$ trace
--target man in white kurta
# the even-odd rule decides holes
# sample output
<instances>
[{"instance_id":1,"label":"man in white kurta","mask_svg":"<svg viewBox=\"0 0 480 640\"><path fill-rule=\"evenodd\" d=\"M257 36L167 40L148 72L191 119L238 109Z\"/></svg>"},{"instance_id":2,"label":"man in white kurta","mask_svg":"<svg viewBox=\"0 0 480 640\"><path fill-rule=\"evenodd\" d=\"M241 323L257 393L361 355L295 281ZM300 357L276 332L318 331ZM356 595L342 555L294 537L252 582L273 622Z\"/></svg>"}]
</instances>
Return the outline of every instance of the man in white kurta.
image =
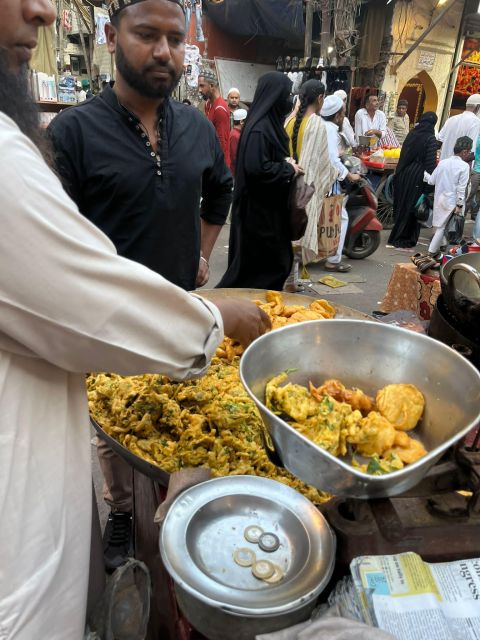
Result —
<instances>
[{"instance_id":1,"label":"man in white kurta","mask_svg":"<svg viewBox=\"0 0 480 640\"><path fill-rule=\"evenodd\" d=\"M358 174L350 173L340 159L340 140L339 133L342 127L345 117L345 106L343 101L340 96L333 95L326 98L320 113L324 121L327 134L328 149L330 162L338 175L332 187L332 193L337 194L341 193L339 182L344 180L357 181L361 178ZM328 258L325 263L323 268L328 271L347 272L351 270L351 265L342 262L342 255L348 228L348 214L344 206L342 206L341 221L341 230L340 239L337 252L334 256Z\"/></svg>"},{"instance_id":2,"label":"man in white kurta","mask_svg":"<svg viewBox=\"0 0 480 640\"><path fill-rule=\"evenodd\" d=\"M456 142L460 137L467 136L473 140L473 147L475 150L477 138L480 133L480 94L474 94L467 99L466 107L465 111L460 114L448 118L444 125L438 134L438 140L442 142L440 159L442 160L454 156L454 147Z\"/></svg>"},{"instance_id":3,"label":"man in white kurta","mask_svg":"<svg viewBox=\"0 0 480 640\"><path fill-rule=\"evenodd\" d=\"M185 292L143 266L118 256L111 241L81 214L47 166L37 146L20 129L13 117L36 139L39 129L27 95L25 68L40 24L50 25L55 16L50 0L0 0L0 275L0 640L82 640L84 631L89 570L92 492L90 461L90 435L84 374L90 371L113 371L122 374L162 373L178 379L203 373L222 338L224 330L240 332L247 343L263 332L257 306L249 303L213 304ZM17 90L6 91L8 83Z\"/></svg>"},{"instance_id":4,"label":"man in white kurta","mask_svg":"<svg viewBox=\"0 0 480 640\"><path fill-rule=\"evenodd\" d=\"M355 116L355 135L358 143L360 136L376 136L378 142L385 134L387 129L386 115L379 109L379 104L378 97L374 95L370 95L366 99L364 108L358 110Z\"/></svg>"},{"instance_id":5,"label":"man in white kurta","mask_svg":"<svg viewBox=\"0 0 480 640\"><path fill-rule=\"evenodd\" d=\"M355 134L352 126L347 116L345 115L343 122L341 135L344 139L346 144L344 145L346 150L349 148L353 148L357 146L355 138ZM347 104L347 94L343 89L339 89L332 94L341 98L346 108Z\"/></svg>"},{"instance_id":6,"label":"man in white kurta","mask_svg":"<svg viewBox=\"0 0 480 640\"><path fill-rule=\"evenodd\" d=\"M433 213L433 225L435 232L428 249L429 254L433 255L437 254L444 243L444 236L445 228L452 212L460 214L464 211L465 196L470 174L470 167L465 160L471 152L472 146L472 138L462 137L456 141L453 156L441 161L431 175L426 173L425 177L430 185L435 185L435 189Z\"/></svg>"}]
</instances>

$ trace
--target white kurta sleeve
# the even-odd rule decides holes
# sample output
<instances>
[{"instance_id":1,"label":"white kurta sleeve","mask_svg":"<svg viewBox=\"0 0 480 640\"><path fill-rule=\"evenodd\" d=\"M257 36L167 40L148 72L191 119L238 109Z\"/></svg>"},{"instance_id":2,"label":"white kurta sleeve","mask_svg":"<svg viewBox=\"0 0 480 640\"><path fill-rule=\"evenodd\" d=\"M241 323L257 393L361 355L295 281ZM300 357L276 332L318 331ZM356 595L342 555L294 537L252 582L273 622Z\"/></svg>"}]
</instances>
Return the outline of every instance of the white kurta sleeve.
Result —
<instances>
[{"instance_id":1,"label":"white kurta sleeve","mask_svg":"<svg viewBox=\"0 0 480 640\"><path fill-rule=\"evenodd\" d=\"M337 174L339 180L344 180L348 174L348 170L341 161L339 155L339 140L338 127L332 123L327 122L325 126L326 127L328 150L330 162L333 166Z\"/></svg>"},{"instance_id":2,"label":"white kurta sleeve","mask_svg":"<svg viewBox=\"0 0 480 640\"><path fill-rule=\"evenodd\" d=\"M355 134L357 141L358 143L359 141L359 137L363 135L364 131L363 130L363 120L361 110L358 110L355 116Z\"/></svg>"},{"instance_id":3,"label":"white kurta sleeve","mask_svg":"<svg viewBox=\"0 0 480 640\"><path fill-rule=\"evenodd\" d=\"M113 371L121 374L162 373L177 379L202 373L223 337L222 317L215 306L178 288L144 266L118 256L112 244L104 234L79 213L76 206L65 193L57 177L49 170L37 149L6 116L0 113L0 173L2 180L0 195L0 347L41 358L65 370L74 372Z\"/></svg>"},{"instance_id":4,"label":"white kurta sleeve","mask_svg":"<svg viewBox=\"0 0 480 640\"><path fill-rule=\"evenodd\" d=\"M445 140L446 135L447 131L448 123L448 119L447 121L439 132L437 136L437 139L443 143Z\"/></svg>"},{"instance_id":5,"label":"white kurta sleeve","mask_svg":"<svg viewBox=\"0 0 480 640\"><path fill-rule=\"evenodd\" d=\"M438 173L438 170L441 165L439 164L431 174L426 173L428 172L424 172L424 176L427 177L428 175L428 184L431 185L435 185Z\"/></svg>"},{"instance_id":6,"label":"white kurta sleeve","mask_svg":"<svg viewBox=\"0 0 480 640\"><path fill-rule=\"evenodd\" d=\"M469 182L470 177L470 173L469 166L465 162L465 168L462 167L462 170L459 176L459 180L456 191L456 204L458 205L463 206L465 199L466 190Z\"/></svg>"}]
</instances>

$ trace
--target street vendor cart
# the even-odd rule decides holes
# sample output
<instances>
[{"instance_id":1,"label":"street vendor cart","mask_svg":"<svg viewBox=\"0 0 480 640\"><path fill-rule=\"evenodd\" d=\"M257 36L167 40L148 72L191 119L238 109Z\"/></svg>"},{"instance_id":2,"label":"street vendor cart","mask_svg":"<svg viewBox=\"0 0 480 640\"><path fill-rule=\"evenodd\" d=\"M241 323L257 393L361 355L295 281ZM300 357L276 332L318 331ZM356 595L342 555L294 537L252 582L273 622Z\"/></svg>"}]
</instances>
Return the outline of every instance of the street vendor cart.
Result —
<instances>
[{"instance_id":1,"label":"street vendor cart","mask_svg":"<svg viewBox=\"0 0 480 640\"><path fill-rule=\"evenodd\" d=\"M186 567L194 566L197 593L204 583L203 605L208 601L211 613L231 621L223 637L254 639L254 635L240 635L244 622L233 623L242 607L231 575L251 575L243 537L234 572L224 568L225 548L237 535L233 515L238 504L243 519L251 517L253 526L267 512L277 509L270 521L264 555L283 540L282 555L288 551L284 567L296 567L295 571L323 570L321 561L309 562L305 552L304 529L294 517L295 508L287 504L289 496L300 490L320 497L322 517L315 526L316 533L307 536L310 541L322 536L323 561L336 559L334 578L344 576L352 557L368 553L416 551L427 559L480 557L478 497L480 491L478 454L469 450L462 439L479 420L480 375L457 354L441 344L435 350L437 376L433 382L427 370L434 343L429 338L371 321L366 315L338 304L334 306L335 318L286 326L254 342L241 360L240 374L243 385L264 419L262 429L265 460L263 469L273 469L285 490L275 507L275 498L244 495L239 504L232 496L216 494L192 514L196 498L192 487L174 501L175 517L170 517L170 531L184 522L185 531L180 530L168 549L162 546L163 563L159 550L159 530L152 522L166 496L169 474L139 449L126 448L104 430L97 420L91 420L99 435L133 467L135 540L136 558L145 562L151 573L153 588L148 639L199 640L204 637L219 639L218 630L209 631L209 618L197 606ZM320 374L336 377L367 391L401 380L423 387L428 409L419 431L429 451L425 458L395 473L374 477L318 447L264 407L266 380L288 370L299 384L318 383ZM257 290L216 290L201 292L211 300L226 296L265 300L266 292ZM282 301L300 313L314 301L313 297L282 293ZM272 604L282 587L254 583L258 599ZM183 395L191 403L200 407L204 397L199 387ZM328 568L319 578L325 595L333 565L327 561ZM188 610L204 631L202 637L187 621ZM232 486L251 475L229 475ZM159 379L154 393L160 398L165 381ZM228 604L219 607L218 593L226 593ZM473 492L470 503L457 489ZM412 489L429 472L422 489ZM332 532L341 542L336 554ZM250 586L244 597L254 605ZM449 520L456 513L461 513L462 522ZM224 405L231 417L236 407ZM429 511L427 501L433 501L436 510ZM220 389L225 379L222 373L217 382ZM335 500L323 493L324 489L337 496ZM456 375L449 379L446 372L455 370ZM236 421L248 432L248 424ZM455 399L462 394L463 406ZM179 551L188 555L184 563ZM206 489L213 491L213 480Z\"/></svg>"}]
</instances>

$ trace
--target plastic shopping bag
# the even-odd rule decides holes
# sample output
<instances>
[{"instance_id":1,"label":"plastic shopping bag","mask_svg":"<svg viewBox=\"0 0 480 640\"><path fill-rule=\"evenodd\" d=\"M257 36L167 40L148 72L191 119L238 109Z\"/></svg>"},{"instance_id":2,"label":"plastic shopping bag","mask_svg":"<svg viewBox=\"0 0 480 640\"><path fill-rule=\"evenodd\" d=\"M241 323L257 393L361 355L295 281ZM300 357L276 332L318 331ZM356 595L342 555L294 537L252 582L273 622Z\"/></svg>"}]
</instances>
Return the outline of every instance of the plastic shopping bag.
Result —
<instances>
[{"instance_id":1,"label":"plastic shopping bag","mask_svg":"<svg viewBox=\"0 0 480 640\"><path fill-rule=\"evenodd\" d=\"M448 244L460 244L463 238L465 219L463 215L452 213L452 214L446 226L445 233L447 240Z\"/></svg>"}]
</instances>

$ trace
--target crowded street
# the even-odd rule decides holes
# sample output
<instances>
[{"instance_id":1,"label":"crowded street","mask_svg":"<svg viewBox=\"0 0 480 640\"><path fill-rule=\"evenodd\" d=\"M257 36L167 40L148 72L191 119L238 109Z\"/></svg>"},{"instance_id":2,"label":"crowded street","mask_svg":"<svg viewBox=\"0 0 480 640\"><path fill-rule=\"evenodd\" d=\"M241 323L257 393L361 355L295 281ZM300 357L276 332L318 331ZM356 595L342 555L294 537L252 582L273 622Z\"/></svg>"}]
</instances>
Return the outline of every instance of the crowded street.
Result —
<instances>
[{"instance_id":1,"label":"crowded street","mask_svg":"<svg viewBox=\"0 0 480 640\"><path fill-rule=\"evenodd\" d=\"M0 619L0 640L480 640L480 0L0 0Z\"/></svg>"}]
</instances>

